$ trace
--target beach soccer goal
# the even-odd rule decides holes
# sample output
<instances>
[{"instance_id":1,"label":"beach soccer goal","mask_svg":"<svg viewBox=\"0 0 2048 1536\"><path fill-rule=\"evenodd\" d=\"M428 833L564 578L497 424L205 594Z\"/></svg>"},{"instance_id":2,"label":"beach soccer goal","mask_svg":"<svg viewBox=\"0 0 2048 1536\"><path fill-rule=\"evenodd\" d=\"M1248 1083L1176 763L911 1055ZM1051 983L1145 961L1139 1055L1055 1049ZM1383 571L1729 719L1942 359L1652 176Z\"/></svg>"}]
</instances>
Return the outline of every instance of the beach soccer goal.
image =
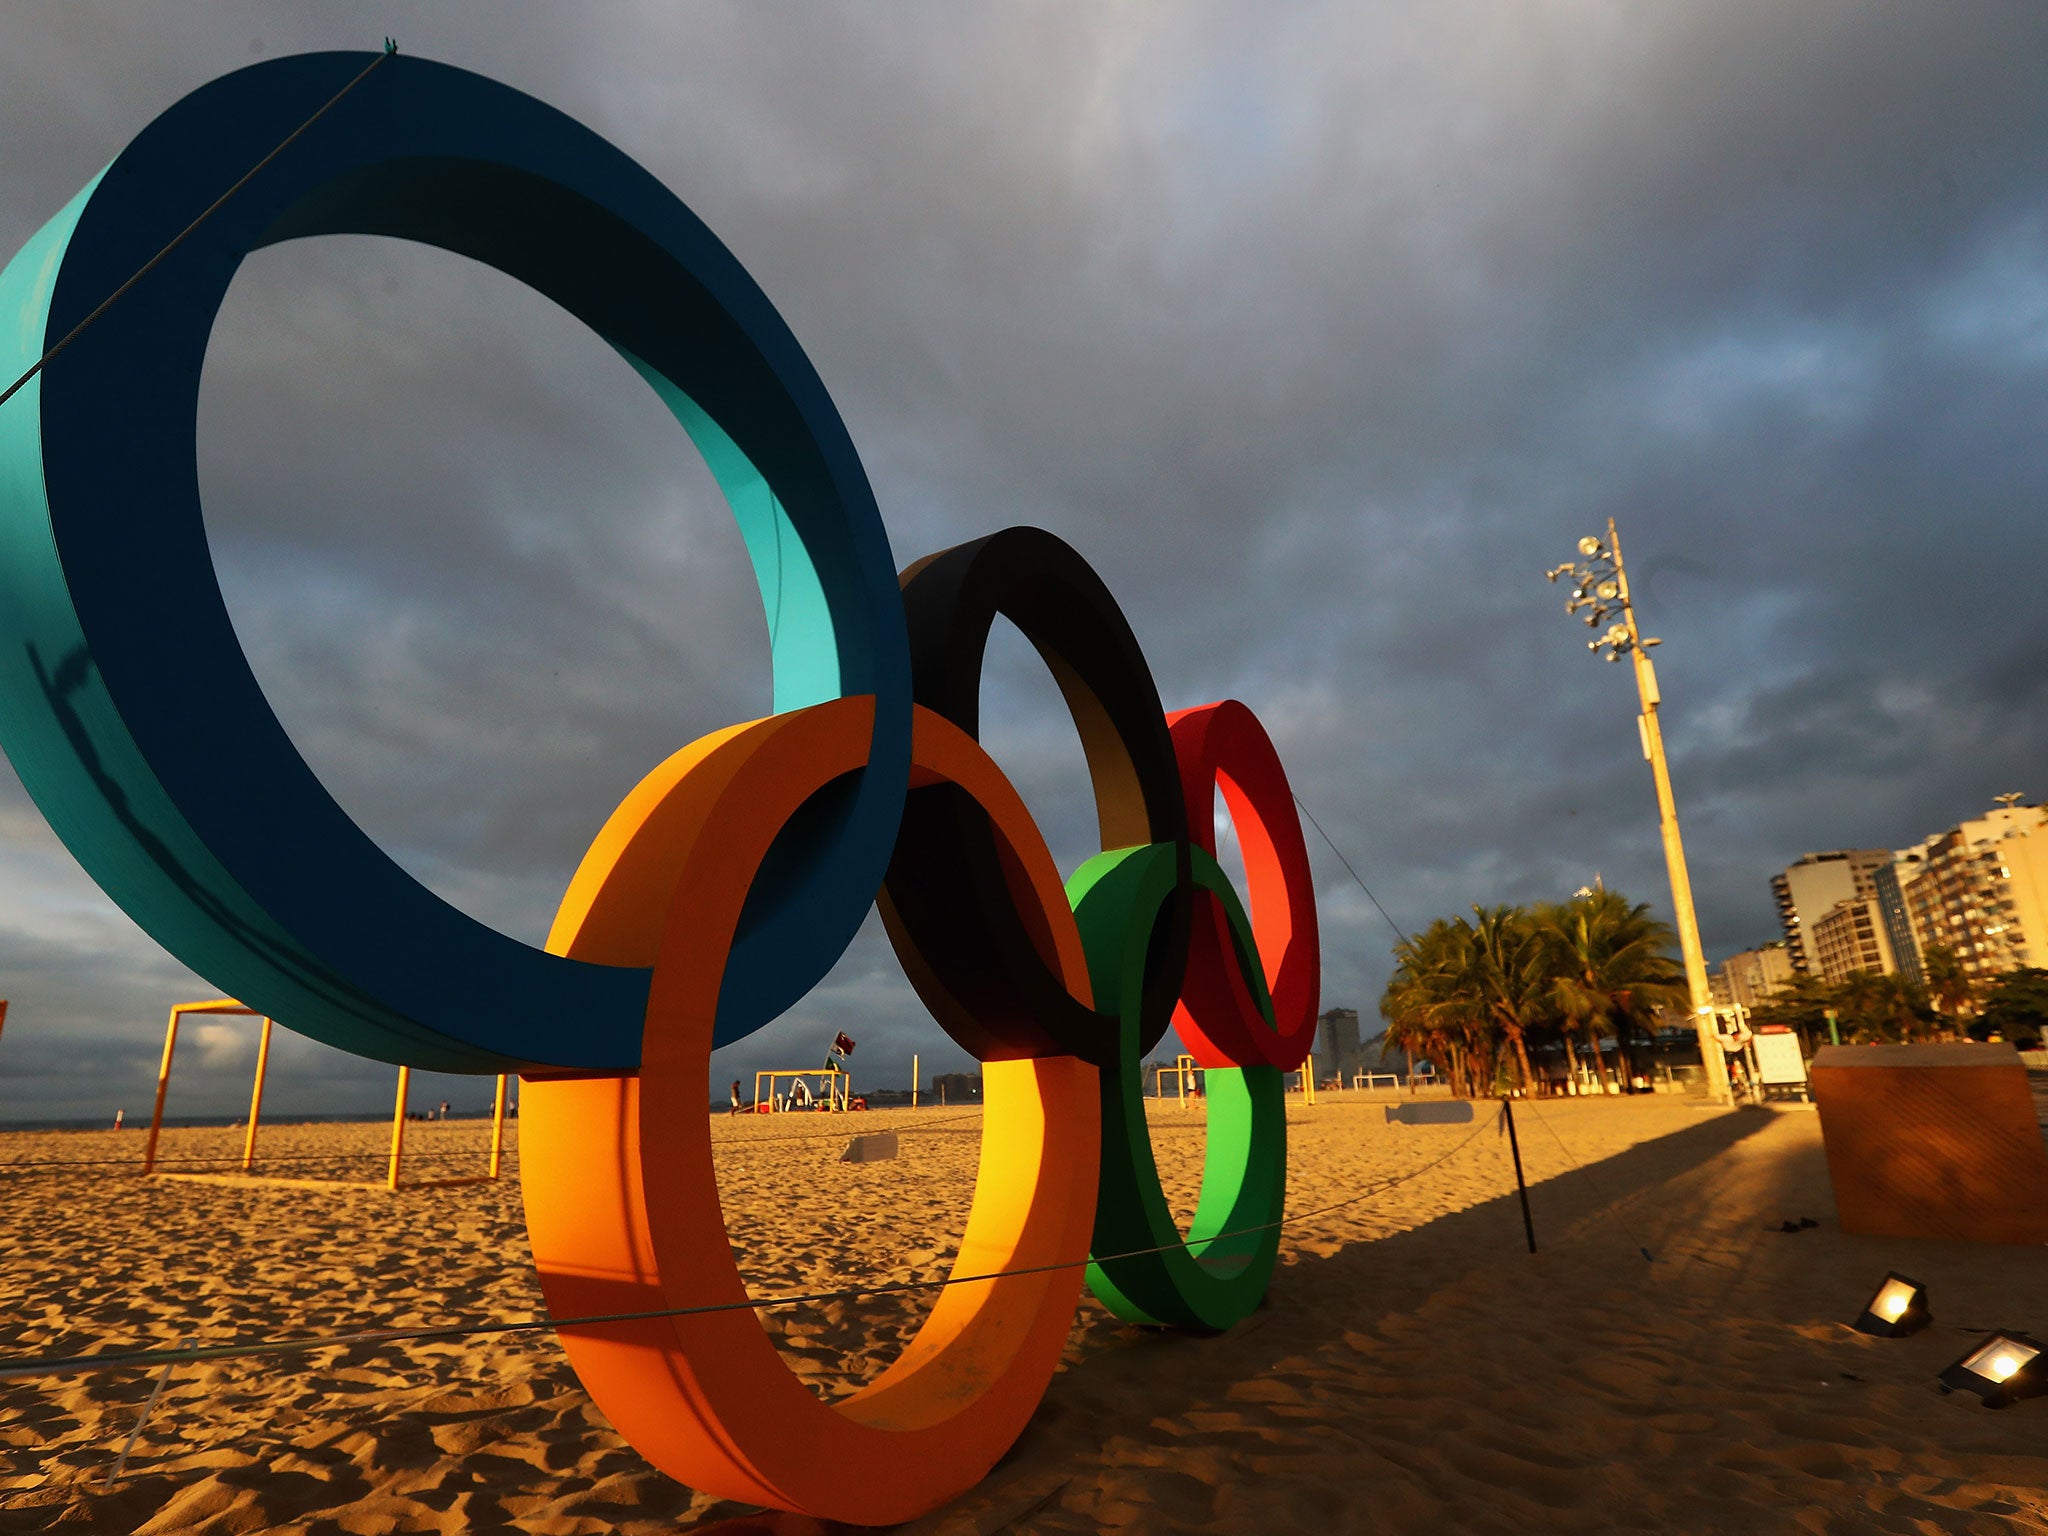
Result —
<instances>
[{"instance_id":1,"label":"beach soccer goal","mask_svg":"<svg viewBox=\"0 0 2048 1536\"><path fill-rule=\"evenodd\" d=\"M255 1179L256 1148L274 1021L231 998L217 998L174 1005L169 1016L141 1172L145 1176L207 1182L247 1183ZM159 1142L180 1025L186 1016L260 1018L261 1030L239 1174L163 1170L157 1167ZM500 1073L496 1081L487 1173L447 1178L405 1181L402 1177L411 1067L399 1068L388 1163L383 1185L387 1190L437 1188L492 1182L501 1176L508 1095L508 1076ZM361 1188L369 1181L263 1175L260 1182Z\"/></svg>"}]
</instances>

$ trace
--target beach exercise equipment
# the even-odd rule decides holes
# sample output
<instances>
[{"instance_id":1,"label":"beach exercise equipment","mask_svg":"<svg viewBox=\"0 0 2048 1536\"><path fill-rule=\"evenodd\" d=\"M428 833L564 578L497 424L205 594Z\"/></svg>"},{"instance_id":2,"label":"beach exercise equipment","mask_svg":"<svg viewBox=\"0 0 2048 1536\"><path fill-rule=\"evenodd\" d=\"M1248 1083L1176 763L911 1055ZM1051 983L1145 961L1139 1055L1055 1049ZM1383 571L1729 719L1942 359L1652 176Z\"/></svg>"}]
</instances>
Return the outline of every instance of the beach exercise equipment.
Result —
<instances>
[{"instance_id":1,"label":"beach exercise equipment","mask_svg":"<svg viewBox=\"0 0 2048 1536\"><path fill-rule=\"evenodd\" d=\"M0 417L0 736L36 802L87 870L151 935L214 984L312 1037L399 1067L524 1075L522 1190L544 1294L595 1403L653 1464L701 1490L856 1524L913 1519L981 1478L1022 1431L1057 1364L1084 1276L1119 1316L1207 1330L1230 1327L1264 1296L1285 1212L1284 1076L1305 1063L1316 1023L1320 939L1296 801L1257 717L1233 700L1167 714L1129 621L1082 555L1044 530L1010 527L897 571L858 456L822 383L764 293L674 195L614 147L543 104L476 75L386 52L274 59L205 85L153 122L0 272L0 355L33 373ZM418 885L346 817L291 745L252 677L222 603L198 508L192 431L206 335L238 263L261 245L328 233L372 233L434 244L516 276L582 319L635 367L694 441L728 498L770 616L775 713L685 745L630 792L584 856L541 951L484 927ZM845 951L872 904L925 1007L981 1065L987 1092L977 1190L949 1284L900 1358L861 1390L828 1405L783 1367L731 1257L710 1156L708 1058L802 999ZM1102 848L1065 886L1020 797L978 742L982 653L997 617L1023 631L1057 680L1086 752ZM1211 1118L1202 1194L1187 1237L1170 1220L1144 1133L1141 1063L1172 1024L1206 1071ZM1242 900L1216 863L1212 806L1221 791L1246 854Z\"/></svg>"},{"instance_id":2,"label":"beach exercise equipment","mask_svg":"<svg viewBox=\"0 0 2048 1536\"><path fill-rule=\"evenodd\" d=\"M1903 1337L1917 1332L1933 1320L1926 1286L1897 1272L1890 1272L1852 1325L1858 1331L1882 1337Z\"/></svg>"},{"instance_id":3,"label":"beach exercise equipment","mask_svg":"<svg viewBox=\"0 0 2048 1536\"><path fill-rule=\"evenodd\" d=\"M853 1101L850 1073L836 1068L758 1070L755 1075L754 1108L759 1114L789 1110L812 1109L843 1112L851 1108ZM811 1095L810 1083L814 1079L821 1080L821 1089L810 1101L801 1106L793 1102L796 1085L801 1084L806 1095ZM776 1083L788 1079L792 1085L790 1095L777 1094ZM784 1104L785 1096L792 1101Z\"/></svg>"},{"instance_id":4,"label":"beach exercise equipment","mask_svg":"<svg viewBox=\"0 0 2048 1536\"><path fill-rule=\"evenodd\" d=\"M1798 1034L1787 1025L1763 1025L1756 1028L1749 1043L1749 1055L1759 1090L1764 1099L1795 1097L1802 1102L1811 1102L1810 1077Z\"/></svg>"},{"instance_id":5,"label":"beach exercise equipment","mask_svg":"<svg viewBox=\"0 0 2048 1536\"><path fill-rule=\"evenodd\" d=\"M242 1176L252 1175L274 1021L230 997L174 1004L167 1024L150 1126L144 1149L143 1175L201 1182L233 1182L233 1176L210 1173L160 1171L156 1166L159 1141L180 1026L185 1016L259 1016L262 1024L240 1166ZM389 1190L451 1187L493 1181L501 1175L508 1086L506 1074L497 1075L487 1174L400 1183L411 1068L400 1067L385 1185ZM321 1185L357 1182L267 1175L264 1182Z\"/></svg>"},{"instance_id":6,"label":"beach exercise equipment","mask_svg":"<svg viewBox=\"0 0 2048 1536\"><path fill-rule=\"evenodd\" d=\"M150 1126L144 1148L142 1173L146 1176L154 1173L165 1105L181 1022L188 1015L224 1015L262 1017L230 997L174 1005L169 1015L161 1057ZM258 1058L241 1166L246 1174L253 1161L258 1119L273 1021L263 1016Z\"/></svg>"},{"instance_id":7,"label":"beach exercise equipment","mask_svg":"<svg viewBox=\"0 0 2048 1536\"><path fill-rule=\"evenodd\" d=\"M1174 1067L1161 1066L1155 1069L1154 1098L1163 1097L1163 1081L1169 1074L1176 1078L1180 1103L1184 1109L1189 1106L1190 1087L1195 1086L1199 1097L1199 1087L1196 1081L1196 1074L1199 1069L1192 1054L1182 1052L1177 1055Z\"/></svg>"},{"instance_id":8,"label":"beach exercise equipment","mask_svg":"<svg viewBox=\"0 0 2048 1536\"><path fill-rule=\"evenodd\" d=\"M1945 1369L1937 1379L1944 1392L1967 1391L1976 1394L1987 1407L1998 1409L2033 1396L2048 1395L2048 1346L2022 1333L2001 1331L1992 1335Z\"/></svg>"},{"instance_id":9,"label":"beach exercise equipment","mask_svg":"<svg viewBox=\"0 0 2048 1536\"><path fill-rule=\"evenodd\" d=\"M495 1081L491 1139L486 1173L479 1175L462 1175L402 1183L402 1168L408 1111L407 1106L412 1067L402 1066L399 1070L395 1099L392 1135L385 1186L390 1190L447 1188L494 1181L501 1177L509 1079L507 1074L498 1074Z\"/></svg>"},{"instance_id":10,"label":"beach exercise equipment","mask_svg":"<svg viewBox=\"0 0 2048 1536\"><path fill-rule=\"evenodd\" d=\"M1304 1104L1312 1106L1316 1101L1316 1084L1313 1057L1305 1057L1297 1075L1299 1079L1298 1088L1303 1096Z\"/></svg>"}]
</instances>

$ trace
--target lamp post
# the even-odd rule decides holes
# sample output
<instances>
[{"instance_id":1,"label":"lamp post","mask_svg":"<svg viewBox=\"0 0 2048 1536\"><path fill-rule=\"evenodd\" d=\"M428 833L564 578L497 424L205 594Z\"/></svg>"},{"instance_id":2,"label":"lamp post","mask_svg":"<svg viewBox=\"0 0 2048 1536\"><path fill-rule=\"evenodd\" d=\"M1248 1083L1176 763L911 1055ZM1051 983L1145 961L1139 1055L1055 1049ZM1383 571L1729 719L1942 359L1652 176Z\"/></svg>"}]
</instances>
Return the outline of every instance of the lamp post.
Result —
<instances>
[{"instance_id":1,"label":"lamp post","mask_svg":"<svg viewBox=\"0 0 2048 1536\"><path fill-rule=\"evenodd\" d=\"M1584 564L1565 563L1545 573L1551 582L1568 575L1574 583L1566 613L1578 615L1592 629L1619 614L1619 618L1587 646L1613 664L1627 655L1633 663L1641 705L1638 723L1643 755L1652 767L1677 929L1709 1095L1717 1103L1731 1100L1724 1056L1716 1038L1715 1019L1658 716L1660 697L1648 649L1662 642L1641 636L1631 602L1614 520L1609 519L1607 540L1588 535L1577 543Z\"/></svg>"}]
</instances>

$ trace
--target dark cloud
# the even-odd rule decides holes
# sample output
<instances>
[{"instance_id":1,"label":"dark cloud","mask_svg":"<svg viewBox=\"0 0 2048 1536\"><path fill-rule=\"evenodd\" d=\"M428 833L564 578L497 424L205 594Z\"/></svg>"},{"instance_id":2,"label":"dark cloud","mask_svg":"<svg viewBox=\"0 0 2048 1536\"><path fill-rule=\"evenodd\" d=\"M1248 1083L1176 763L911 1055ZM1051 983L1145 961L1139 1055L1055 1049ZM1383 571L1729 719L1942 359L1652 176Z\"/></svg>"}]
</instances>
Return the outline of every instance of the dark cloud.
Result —
<instances>
[{"instance_id":1,"label":"dark cloud","mask_svg":"<svg viewBox=\"0 0 2048 1536\"><path fill-rule=\"evenodd\" d=\"M1768 874L1809 848L1906 843L2043 782L2039 510L2048 491L2048 151L2037 128L2048 19L2029 6L1688 0L1664 6L1029 7L704 5L519 19L473 6L54 6L15 15L0 55L0 246L13 250L156 111L228 67L305 48L402 43L533 91L621 144L682 195L757 275L816 362L859 444L901 560L1015 521L1044 524L1082 547L1126 605L1173 706L1234 693L1266 717L1305 799L1399 924L1474 903L1560 896L1592 877L1668 904L1627 669L1593 664L1540 573L1616 516L1657 652L1678 794L1710 953L1769 935ZM287 728L340 800L398 860L459 906L536 939L589 836L636 777L685 740L769 707L764 631L739 543L680 433L613 354L530 292L446 256L364 239L266 251L236 281L209 357L199 444L208 518L232 615ZM0 1116L141 1103L167 1002L201 990L91 889L10 780L0 790L0 985L15 1002L0 1051ZM915 1007L874 926L791 1018L712 1063L716 1082L850 1028L883 1082L959 1057ZM1029 647L999 633L986 682L990 740L1068 865L1088 850L1080 750ZM1392 932L1312 833L1323 887L1328 1000L1373 1008ZM386 1069L329 1064L313 1080L381 1108Z\"/></svg>"}]
</instances>

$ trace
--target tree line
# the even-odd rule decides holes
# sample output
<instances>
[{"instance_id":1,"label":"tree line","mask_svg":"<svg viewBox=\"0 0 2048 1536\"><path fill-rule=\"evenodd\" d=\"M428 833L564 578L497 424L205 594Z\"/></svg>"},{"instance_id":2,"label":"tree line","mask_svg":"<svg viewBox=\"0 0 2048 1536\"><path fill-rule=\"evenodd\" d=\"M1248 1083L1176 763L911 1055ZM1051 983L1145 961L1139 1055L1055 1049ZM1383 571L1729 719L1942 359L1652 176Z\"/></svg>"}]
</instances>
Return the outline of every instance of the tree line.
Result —
<instances>
[{"instance_id":1,"label":"tree line","mask_svg":"<svg viewBox=\"0 0 2048 1536\"><path fill-rule=\"evenodd\" d=\"M1751 1023L1789 1026L1799 1033L1808 1052L1830 1040L1830 1023L1842 1043L1920 1043L1963 1038L2007 1040L2024 1049L2038 1048L2048 1023L2048 970L2027 967L1985 979L1972 979L1954 949L1933 946L1922 954L1923 983L1900 974L1882 975L1858 970L1832 983L1806 973L1798 975L1751 1010Z\"/></svg>"},{"instance_id":2,"label":"tree line","mask_svg":"<svg viewBox=\"0 0 2048 1536\"><path fill-rule=\"evenodd\" d=\"M1387 1024L1385 1042L1432 1064L1459 1095L1485 1096L1510 1086L1536 1091L1539 1079L1531 1057L1560 1052L1575 1074L1584 1044L1604 1086L1612 1081L1600 1042L1614 1038L1624 1077L1635 1076L1636 1051L1655 1037L1665 1010L1689 1023L1690 999L1671 928L1616 891L1583 892L1569 901L1528 906L1474 906L1471 917L1441 919L1395 946L1396 966L1378 1006Z\"/></svg>"},{"instance_id":3,"label":"tree line","mask_svg":"<svg viewBox=\"0 0 2048 1536\"><path fill-rule=\"evenodd\" d=\"M1613 1082L1601 1043L1612 1038L1624 1077L1638 1076L1637 1053L1666 1028L1691 1029L1691 1002L1671 927L1619 893L1602 889L1557 904L1474 906L1471 917L1442 918L1395 946L1396 967L1379 1002L1385 1045L1428 1063L1459 1095L1479 1097L1515 1087L1538 1088L1537 1059L1560 1056L1576 1077L1583 1047L1604 1087ZM2001 1038L2025 1049L2039 1048L2048 1034L2048 969L2027 967L1987 979L1971 978L1954 950L1936 947L1922 955L1923 980L1858 971L1832 982L1802 973L1750 1011L1751 1026L1782 1025L1797 1031L1807 1056L1833 1037L1845 1043L1906 1043Z\"/></svg>"}]
</instances>

